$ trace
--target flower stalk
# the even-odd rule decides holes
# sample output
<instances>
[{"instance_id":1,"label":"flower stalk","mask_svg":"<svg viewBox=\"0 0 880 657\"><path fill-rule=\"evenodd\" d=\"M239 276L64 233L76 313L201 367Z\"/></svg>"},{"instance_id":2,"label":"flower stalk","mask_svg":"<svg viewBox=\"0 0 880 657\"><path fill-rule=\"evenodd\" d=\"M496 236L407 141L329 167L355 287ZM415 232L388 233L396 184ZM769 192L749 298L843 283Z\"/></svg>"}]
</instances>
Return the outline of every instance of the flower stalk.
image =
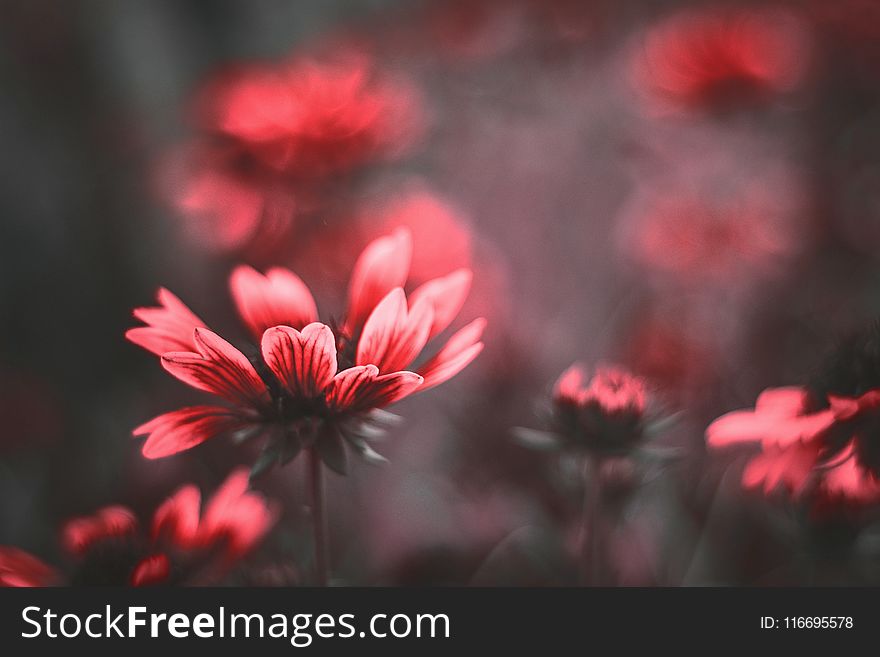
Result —
<instances>
[{"instance_id":1,"label":"flower stalk","mask_svg":"<svg viewBox=\"0 0 880 657\"><path fill-rule=\"evenodd\" d=\"M315 582L317 586L326 587L329 581L329 568L326 517L322 462L320 455L315 447L310 447L308 451L308 475L310 491L311 513L314 555Z\"/></svg>"}]
</instances>

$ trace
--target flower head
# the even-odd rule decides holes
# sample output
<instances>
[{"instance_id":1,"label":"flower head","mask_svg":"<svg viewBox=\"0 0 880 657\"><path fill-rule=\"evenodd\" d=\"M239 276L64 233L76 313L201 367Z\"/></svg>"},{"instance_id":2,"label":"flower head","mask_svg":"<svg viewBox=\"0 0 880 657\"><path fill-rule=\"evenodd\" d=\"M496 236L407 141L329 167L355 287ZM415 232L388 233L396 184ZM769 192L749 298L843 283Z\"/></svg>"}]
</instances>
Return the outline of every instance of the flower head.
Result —
<instances>
[{"instance_id":1,"label":"flower head","mask_svg":"<svg viewBox=\"0 0 880 657\"><path fill-rule=\"evenodd\" d=\"M820 406L809 391L801 387L766 389L758 398L755 408L731 412L715 420L706 431L707 442L710 447L724 447L745 443L761 449L749 462L744 471L742 481L745 488L759 488L768 494L781 487L794 498L809 498L818 507L833 502L855 505L880 501L880 481L855 458L856 443L851 428L843 449L835 449L829 438L849 426L861 416L877 407L879 391L871 391L860 397L831 397L829 406Z\"/></svg>"},{"instance_id":2,"label":"flower head","mask_svg":"<svg viewBox=\"0 0 880 657\"><path fill-rule=\"evenodd\" d=\"M635 72L638 83L668 107L689 110L720 109L744 102L759 100L792 90L804 78L807 47L804 29L791 14L778 10L710 10L686 12L672 17L649 30L635 61Z\"/></svg>"},{"instance_id":3,"label":"flower head","mask_svg":"<svg viewBox=\"0 0 880 657\"><path fill-rule=\"evenodd\" d=\"M457 331L435 355L411 370L427 343L451 325L466 299L471 283L471 271L462 269L424 283L408 295L402 290L408 276L411 247L409 232L401 229L368 245L355 265L349 288L347 313L344 321L329 325L317 321L317 307L306 285L294 273L277 267L264 274L242 265L230 277L231 292L242 321L259 345L259 356L251 360L223 338L201 325L193 313L175 303L134 311L148 326L129 330L128 339L160 356L164 369L186 384L219 397L225 405L195 406L164 414L134 430L135 435L149 435L142 452L153 459L188 449L217 435L233 433L243 438L261 434L266 441L263 455L255 466L258 470L291 460L303 446L316 446L327 464L339 471L345 471L344 441L367 458L378 458L362 437L376 428L366 426L386 419L375 412L419 390L425 390L448 380L471 362L483 348L481 337L485 322L479 318ZM163 352L166 343L185 348Z\"/></svg>"},{"instance_id":4,"label":"flower head","mask_svg":"<svg viewBox=\"0 0 880 657\"><path fill-rule=\"evenodd\" d=\"M589 381L581 365L575 363L561 375L554 388L554 415L557 425L575 442L589 449L624 452L642 440L647 399L646 382L622 368L614 366L599 366Z\"/></svg>"},{"instance_id":5,"label":"flower head","mask_svg":"<svg viewBox=\"0 0 880 657\"><path fill-rule=\"evenodd\" d=\"M186 222L185 227L195 241L218 251L248 247L267 252L314 206L328 185L345 181L351 173L373 162L391 160L405 153L416 140L423 125L421 102L409 81L380 71L368 55L344 49L332 56L296 56L279 63L252 65L225 72L208 83L197 96L193 113L199 133L190 142L174 149L161 163L158 176L165 195Z\"/></svg>"},{"instance_id":6,"label":"flower head","mask_svg":"<svg viewBox=\"0 0 880 657\"><path fill-rule=\"evenodd\" d=\"M552 407L548 421L549 428L546 432L520 428L517 433L521 441L533 446L544 448L568 447L589 452L601 457L626 456L638 448L644 440L657 426L657 419L649 409L650 400L646 381L619 366L598 366L590 379L582 365L574 364L559 377L554 386L552 396Z\"/></svg>"},{"instance_id":7,"label":"flower head","mask_svg":"<svg viewBox=\"0 0 880 657\"><path fill-rule=\"evenodd\" d=\"M274 524L277 517L275 507L258 494L248 490L248 471L240 467L229 476L200 513L201 494L195 485L184 486L155 510L149 532L145 532L130 509L119 505L106 507L89 516L75 518L67 522L60 533L62 546L75 564L66 579L31 555L16 548L0 547L0 586L45 586L65 580L75 584L128 584L142 586L175 582L201 584L219 580L239 560L257 546Z\"/></svg>"}]
</instances>

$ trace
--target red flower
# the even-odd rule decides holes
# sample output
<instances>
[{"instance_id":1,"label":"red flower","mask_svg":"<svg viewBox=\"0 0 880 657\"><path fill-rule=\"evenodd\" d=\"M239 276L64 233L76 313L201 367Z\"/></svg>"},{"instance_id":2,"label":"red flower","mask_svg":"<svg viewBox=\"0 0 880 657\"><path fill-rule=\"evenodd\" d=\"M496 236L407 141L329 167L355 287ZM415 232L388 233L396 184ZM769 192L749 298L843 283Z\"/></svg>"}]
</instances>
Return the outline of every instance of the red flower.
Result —
<instances>
[{"instance_id":1,"label":"red flower","mask_svg":"<svg viewBox=\"0 0 880 657\"><path fill-rule=\"evenodd\" d=\"M816 502L839 501L850 504L880 501L880 483L855 457L854 440L849 440L841 451L834 449L827 440L832 431L876 407L880 391L871 391L857 398L831 397L830 408L811 410L811 394L803 388L766 389L759 397L754 410L733 411L715 420L708 428L706 434L708 446L723 447L743 443L760 445L761 452L751 459L743 474L743 485L747 488L761 488L768 495L780 486L797 499L811 494Z\"/></svg>"},{"instance_id":2,"label":"red flower","mask_svg":"<svg viewBox=\"0 0 880 657\"><path fill-rule=\"evenodd\" d=\"M74 583L95 584L88 577L97 573L104 583L122 584L113 580L117 562L127 566L127 582L136 587L167 582L174 572L181 580L202 583L216 579L258 544L278 519L276 509L260 495L248 490L248 471L242 468L233 472L216 492L200 516L201 492L193 485L184 486L155 510L149 537L139 531L137 518L131 510L121 506L109 506L90 516L72 519L62 529L62 545L86 574L73 572L70 578ZM60 581L60 576L51 568L32 556L16 548L0 547L0 586L44 586ZM97 549L99 544L124 538L125 543L110 556L112 563L105 563L108 554Z\"/></svg>"},{"instance_id":3,"label":"red flower","mask_svg":"<svg viewBox=\"0 0 880 657\"><path fill-rule=\"evenodd\" d=\"M149 435L142 452L151 459L183 451L219 434L237 431L243 435L266 434L267 448L283 462L293 457L300 447L317 441L318 449L339 458L342 437L361 452L369 450L354 432L369 412L389 405L416 391L436 386L460 372L482 349L481 335L485 322L480 318L456 332L436 354L415 371L408 370L430 340L445 330L456 317L469 292L471 272L463 269L425 283L407 297L402 288L408 276L411 248L409 232L402 229L372 242L358 259L350 282L346 320L338 330L316 321L317 309L310 292L294 273L276 268L263 275L248 267L238 267L229 280L241 319L260 344L261 358L254 364L237 349L201 324L192 312L168 300L168 293L160 292L163 308L137 309L134 314L149 325L128 332L130 340L161 356L162 366L172 375L195 388L218 395L227 405L189 407L160 416L136 429L134 435ZM181 345L183 350L163 351L170 342Z\"/></svg>"},{"instance_id":4,"label":"red flower","mask_svg":"<svg viewBox=\"0 0 880 657\"><path fill-rule=\"evenodd\" d=\"M585 385L586 378L582 365L575 364L565 371L556 382L554 389L554 399L558 404L575 406L585 408L595 406L607 415L626 413L643 414L646 408L646 384L644 380L619 367L605 366L597 368L591 380Z\"/></svg>"},{"instance_id":5,"label":"red flower","mask_svg":"<svg viewBox=\"0 0 880 657\"><path fill-rule=\"evenodd\" d=\"M735 196L716 198L701 193L683 190L677 192L645 193L629 210L622 237L625 248L639 261L648 267L684 280L728 282L763 275L770 276L796 250L803 235L796 231L785 196L763 180L741 188Z\"/></svg>"},{"instance_id":6,"label":"red flower","mask_svg":"<svg viewBox=\"0 0 880 657\"><path fill-rule=\"evenodd\" d=\"M62 543L67 552L73 555L81 556L99 542L106 539L120 538L133 534L137 529L137 520L133 513L127 508L117 505L103 508L91 516L72 519L65 526L62 532Z\"/></svg>"},{"instance_id":7,"label":"red flower","mask_svg":"<svg viewBox=\"0 0 880 657\"><path fill-rule=\"evenodd\" d=\"M635 62L635 74L640 85L669 106L687 109L713 109L744 101L758 100L792 90L804 78L807 46L803 28L794 16L781 10L717 10L713 9L683 13L672 17L649 31Z\"/></svg>"},{"instance_id":8,"label":"red flower","mask_svg":"<svg viewBox=\"0 0 880 657\"><path fill-rule=\"evenodd\" d=\"M224 77L207 88L199 104L200 118L204 128L231 140L256 161L272 170L304 177L322 176L339 172L398 151L409 143L420 120L420 110L412 88L401 81L377 74L372 61L363 54L346 53L334 59L321 61L298 56L279 66L252 67Z\"/></svg>"},{"instance_id":9,"label":"red flower","mask_svg":"<svg viewBox=\"0 0 880 657\"><path fill-rule=\"evenodd\" d=\"M629 452L639 445L653 424L648 412L647 382L622 368L614 366L599 366L589 381L581 364L573 364L558 378L553 390L553 407L550 432L518 429L516 434L523 442L542 449L569 446L597 453L602 456L621 455Z\"/></svg>"},{"instance_id":10,"label":"red flower","mask_svg":"<svg viewBox=\"0 0 880 657\"><path fill-rule=\"evenodd\" d=\"M56 582L58 578L57 573L50 567L37 558L17 548L6 546L0 546L0 587L44 587L49 586Z\"/></svg>"},{"instance_id":11,"label":"red flower","mask_svg":"<svg viewBox=\"0 0 880 657\"><path fill-rule=\"evenodd\" d=\"M292 229L298 214L314 205L315 192L369 163L397 157L413 144L423 124L421 104L409 82L377 71L374 62L365 54L346 51L333 57L315 58L300 56L281 63L255 65L224 73L199 92L194 113L201 134L185 147L176 149L161 164L158 176L163 192L186 219L186 229L196 241L222 251L252 245L264 248Z\"/></svg>"}]
</instances>

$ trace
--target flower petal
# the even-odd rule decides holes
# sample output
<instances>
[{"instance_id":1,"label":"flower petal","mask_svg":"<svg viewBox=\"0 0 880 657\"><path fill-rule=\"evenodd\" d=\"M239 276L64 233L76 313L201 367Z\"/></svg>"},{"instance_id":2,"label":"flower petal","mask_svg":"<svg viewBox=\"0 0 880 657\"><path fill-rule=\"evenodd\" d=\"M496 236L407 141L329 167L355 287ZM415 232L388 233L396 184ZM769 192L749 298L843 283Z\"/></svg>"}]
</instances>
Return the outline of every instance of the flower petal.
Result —
<instances>
[{"instance_id":1,"label":"flower petal","mask_svg":"<svg viewBox=\"0 0 880 657\"><path fill-rule=\"evenodd\" d=\"M155 459L171 455L191 448L220 434L239 428L245 424L240 416L223 407L205 406L197 406L184 408L161 415L133 430L133 436L149 435L142 449L142 453L146 458Z\"/></svg>"},{"instance_id":2,"label":"flower petal","mask_svg":"<svg viewBox=\"0 0 880 657\"><path fill-rule=\"evenodd\" d=\"M870 503L880 500L880 481L873 477L867 469L860 467L854 454L855 446L851 441L838 457L842 462L838 465L825 471L822 483L823 492L832 499L841 499L847 502Z\"/></svg>"},{"instance_id":3,"label":"flower petal","mask_svg":"<svg viewBox=\"0 0 880 657\"><path fill-rule=\"evenodd\" d=\"M294 396L312 398L319 396L332 381L337 371L337 353L335 337L329 326L316 322L305 327L301 332L286 326L276 326L265 331L262 340L262 352L265 362L286 389Z\"/></svg>"},{"instance_id":4,"label":"flower petal","mask_svg":"<svg viewBox=\"0 0 880 657\"><path fill-rule=\"evenodd\" d=\"M423 383L423 377L415 373L405 371L379 375L379 370L373 365L363 365L349 368L336 375L327 395L327 403L333 410L349 412L358 412L386 406L399 400L415 391Z\"/></svg>"},{"instance_id":5,"label":"flower petal","mask_svg":"<svg viewBox=\"0 0 880 657\"><path fill-rule=\"evenodd\" d=\"M134 513L129 509L123 506L116 505L103 508L91 516L75 518L67 522L62 531L61 542L68 553L77 556L81 556L97 543L106 539L128 536L135 532L138 524Z\"/></svg>"},{"instance_id":6,"label":"flower petal","mask_svg":"<svg viewBox=\"0 0 880 657\"><path fill-rule=\"evenodd\" d=\"M486 324L485 318L478 318L455 333L441 349L438 353L425 363L418 371L426 379L418 391L423 391L436 386L448 380L457 374L473 361L485 346L481 340Z\"/></svg>"},{"instance_id":7,"label":"flower petal","mask_svg":"<svg viewBox=\"0 0 880 657\"><path fill-rule=\"evenodd\" d=\"M279 325L284 325L299 329L316 320L318 316L316 304L308 288L299 277L289 270L281 268L272 268L264 275L249 266L242 265L236 268L230 277L231 292L240 316L255 338L259 340L268 328Z\"/></svg>"},{"instance_id":8,"label":"flower petal","mask_svg":"<svg viewBox=\"0 0 880 657\"><path fill-rule=\"evenodd\" d=\"M346 328L349 335L356 335L376 305L393 289L404 285L408 276L412 252L411 234L408 229L400 227L390 235L376 239L365 248L355 265L349 287Z\"/></svg>"},{"instance_id":9,"label":"flower petal","mask_svg":"<svg viewBox=\"0 0 880 657\"><path fill-rule=\"evenodd\" d=\"M263 496L248 490L249 474L247 469L239 468L234 471L220 487L207 505L199 530L199 540L202 545L209 546L223 540L227 541L227 557L232 558L239 558L255 546L265 535L274 524L278 515L277 510L265 500Z\"/></svg>"},{"instance_id":10,"label":"flower petal","mask_svg":"<svg viewBox=\"0 0 880 657\"><path fill-rule=\"evenodd\" d=\"M403 370L412 363L426 344L433 321L433 307L430 299L425 297L413 306L411 310L407 310L407 300L402 288L394 288L375 308L367 320L357 346L356 365L375 364L381 372L391 372Z\"/></svg>"},{"instance_id":11,"label":"flower petal","mask_svg":"<svg viewBox=\"0 0 880 657\"><path fill-rule=\"evenodd\" d=\"M728 413L715 420L706 430L707 443L711 446L718 447L739 443L760 441L767 445L776 445L783 447L796 442L807 442L812 441L828 429L835 420L835 414L831 409L804 414L807 401L807 393L801 389L795 388L766 389L759 397L754 410L741 410Z\"/></svg>"},{"instance_id":12,"label":"flower petal","mask_svg":"<svg viewBox=\"0 0 880 657\"><path fill-rule=\"evenodd\" d=\"M181 488L158 507L154 513L151 531L151 537L154 542L166 537L177 546L184 549L191 549L194 545L198 531L201 496L199 489L194 485L190 484Z\"/></svg>"},{"instance_id":13,"label":"flower petal","mask_svg":"<svg viewBox=\"0 0 880 657\"><path fill-rule=\"evenodd\" d=\"M460 269L445 276L428 281L415 290L410 296L410 305L414 306L423 298L429 299L433 309L433 323L429 333L428 340L440 333L448 327L459 313L470 291L473 276L470 269Z\"/></svg>"},{"instance_id":14,"label":"flower petal","mask_svg":"<svg viewBox=\"0 0 880 657\"><path fill-rule=\"evenodd\" d=\"M162 355L162 365L167 371L180 380L197 389L215 394L238 406L260 408L270 403L269 395L265 385L248 359L239 351L229 343L216 334L206 329L195 329L194 334L195 345L199 353L183 352L170 352Z\"/></svg>"},{"instance_id":15,"label":"flower petal","mask_svg":"<svg viewBox=\"0 0 880 657\"><path fill-rule=\"evenodd\" d=\"M806 490L819 454L818 447L811 443L796 443L786 447L771 446L756 456L749 462L743 473L742 483L745 488L762 488L766 495L781 485L793 496L798 496Z\"/></svg>"},{"instance_id":16,"label":"flower petal","mask_svg":"<svg viewBox=\"0 0 880 657\"><path fill-rule=\"evenodd\" d=\"M563 372L555 383L553 391L553 398L556 403L574 405L578 405L586 393L586 374L583 365L575 363Z\"/></svg>"},{"instance_id":17,"label":"flower petal","mask_svg":"<svg viewBox=\"0 0 880 657\"><path fill-rule=\"evenodd\" d=\"M36 557L22 550L13 547L0 545L0 587L46 587L58 581L59 577L55 570Z\"/></svg>"},{"instance_id":18,"label":"flower petal","mask_svg":"<svg viewBox=\"0 0 880 657\"><path fill-rule=\"evenodd\" d=\"M160 288L157 294L159 307L148 307L138 308L133 311L134 316L148 326L129 329L126 333L126 339L159 356L168 351L187 351L194 350L193 329L206 327L205 323L197 316L177 297L165 288Z\"/></svg>"},{"instance_id":19,"label":"flower petal","mask_svg":"<svg viewBox=\"0 0 880 657\"><path fill-rule=\"evenodd\" d=\"M136 587L149 586L159 584L167 580L170 574L170 563L167 555L161 553L146 557L139 562L135 567L131 575L130 582L132 586Z\"/></svg>"}]
</instances>

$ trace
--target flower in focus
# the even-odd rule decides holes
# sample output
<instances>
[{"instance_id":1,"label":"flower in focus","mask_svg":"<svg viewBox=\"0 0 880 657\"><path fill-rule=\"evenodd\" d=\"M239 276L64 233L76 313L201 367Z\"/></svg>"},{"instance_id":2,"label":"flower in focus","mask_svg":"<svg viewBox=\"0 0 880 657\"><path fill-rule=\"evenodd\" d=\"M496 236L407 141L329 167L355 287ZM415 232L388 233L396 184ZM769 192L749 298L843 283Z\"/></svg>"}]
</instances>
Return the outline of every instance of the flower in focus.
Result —
<instances>
[{"instance_id":1,"label":"flower in focus","mask_svg":"<svg viewBox=\"0 0 880 657\"><path fill-rule=\"evenodd\" d=\"M880 501L880 480L856 458L854 434L850 431L860 417L880 407L880 391L874 390L856 398L831 396L827 406L820 407L810 392L802 387L767 389L759 397L754 409L735 411L718 418L706 430L707 445L717 448L746 444L758 446L761 451L748 462L741 479L745 488L760 488L768 494L781 487L794 498L810 498L816 506L836 502L853 505ZM842 429L847 432L848 438L842 448L836 448L830 438Z\"/></svg>"},{"instance_id":2,"label":"flower in focus","mask_svg":"<svg viewBox=\"0 0 880 657\"><path fill-rule=\"evenodd\" d=\"M149 535L142 532L135 514L123 505L106 507L89 516L70 519L61 530L61 545L75 563L65 579L36 558L16 548L0 547L0 586L44 586L64 580L71 584L129 584L136 586L177 583L204 584L221 580L231 567L258 544L275 523L277 512L262 496L248 490L248 471L239 468L221 485L200 516L200 491L193 485L186 485L159 506L154 514Z\"/></svg>"},{"instance_id":3,"label":"flower in focus","mask_svg":"<svg viewBox=\"0 0 880 657\"><path fill-rule=\"evenodd\" d=\"M554 385L548 431L536 431L529 429L518 429L517 434L521 441L532 446L543 448L573 447L600 456L624 456L638 448L647 436L655 432L660 425L649 407L650 399L646 380L618 366L598 366L590 379L581 364L574 364L561 375Z\"/></svg>"},{"instance_id":4,"label":"flower in focus","mask_svg":"<svg viewBox=\"0 0 880 657\"><path fill-rule=\"evenodd\" d=\"M649 30L637 55L634 66L637 83L667 107L689 110L721 109L751 101L762 100L793 90L805 77L808 52L807 40L804 29L796 17L780 9L719 10L714 9L693 11L675 15Z\"/></svg>"},{"instance_id":5,"label":"flower in focus","mask_svg":"<svg viewBox=\"0 0 880 657\"><path fill-rule=\"evenodd\" d=\"M301 208L315 204L315 188L337 179L364 165L397 157L413 144L422 126L422 112L415 92L408 82L379 73L368 56L346 52L334 58L295 57L281 64L254 66L227 73L206 86L198 96L194 113L202 136L167 162L162 176L173 203L187 220L188 230L201 242L222 250L239 247L257 239L268 242L291 227Z\"/></svg>"},{"instance_id":6,"label":"flower in focus","mask_svg":"<svg viewBox=\"0 0 880 657\"><path fill-rule=\"evenodd\" d=\"M127 339L160 356L163 367L182 382L220 398L226 405L207 405L184 408L160 416L134 430L134 435L148 435L142 451L147 458L157 458L183 451L221 434L232 434L241 440L262 435L265 441L263 454L254 466L254 472L292 460L303 447L314 447L328 466L342 473L346 468L345 442L369 460L382 460L365 441L390 419L379 410L409 395L441 384L465 368L484 348L480 338L486 321L479 318L454 333L434 355L412 368L428 341L445 331L455 319L470 290L471 270L461 269L422 284L408 296L403 290L409 271L412 248L409 231L402 229L371 242L358 259L350 283L345 320L327 325L319 322L316 304L306 285L291 271L275 267L264 274L244 265L231 274L230 287L240 317L259 346L259 355L251 359L210 329L169 292L159 291L160 308L137 309L134 315L148 325L127 331Z\"/></svg>"}]
</instances>

